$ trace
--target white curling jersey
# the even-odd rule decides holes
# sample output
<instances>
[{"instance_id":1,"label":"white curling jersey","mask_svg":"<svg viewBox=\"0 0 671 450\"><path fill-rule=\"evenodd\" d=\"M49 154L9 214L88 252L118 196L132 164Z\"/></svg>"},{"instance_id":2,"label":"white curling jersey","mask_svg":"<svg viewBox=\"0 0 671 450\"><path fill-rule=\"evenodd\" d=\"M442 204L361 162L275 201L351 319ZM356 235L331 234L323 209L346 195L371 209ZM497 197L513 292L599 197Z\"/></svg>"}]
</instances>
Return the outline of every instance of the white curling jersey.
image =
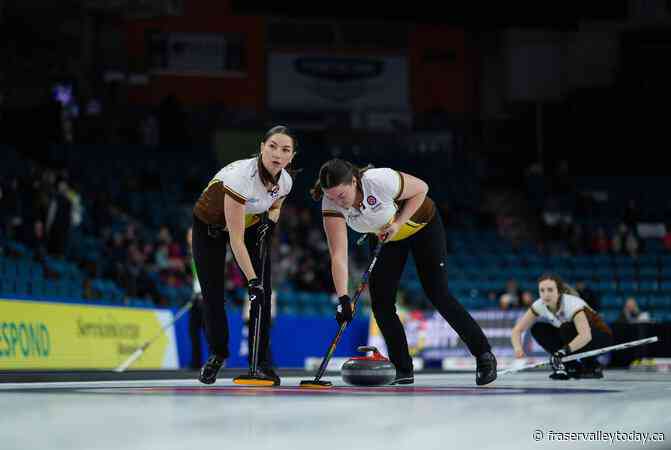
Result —
<instances>
[{"instance_id":1,"label":"white curling jersey","mask_svg":"<svg viewBox=\"0 0 671 450\"><path fill-rule=\"evenodd\" d=\"M611 330L593 309L581 298L570 294L562 294L560 298L559 310L555 313L551 312L544 302L539 298L531 305L530 310L534 315L545 318L554 326L558 328L563 324L568 322L572 322L576 314L581 311L585 312L590 326L610 334Z\"/></svg>"},{"instance_id":2,"label":"white curling jersey","mask_svg":"<svg viewBox=\"0 0 671 450\"><path fill-rule=\"evenodd\" d=\"M278 183L270 192L262 182L259 173L259 166L260 162L258 157L241 160L230 163L219 171L209 183L201 195L194 208L194 214L206 223L211 224L225 225L224 202L225 195L229 196L240 203L245 204L245 227L250 226L259 221L259 215L268 211L275 201L286 196L290 193L293 181L287 171L283 169L280 175Z\"/></svg>"},{"instance_id":3,"label":"white curling jersey","mask_svg":"<svg viewBox=\"0 0 671 450\"><path fill-rule=\"evenodd\" d=\"M362 233L378 233L382 227L391 222L401 208L403 201L398 201L403 189L403 178L398 171L388 168L375 168L364 171L361 178L361 188L363 192L363 196L361 208L352 207L348 209L342 208L324 196L322 200L322 212L323 216L343 217L346 221L347 225L357 232ZM424 202L408 222L402 225L398 232L390 241L397 241L407 238L419 231L434 217L436 210L434 202L427 196Z\"/></svg>"}]
</instances>

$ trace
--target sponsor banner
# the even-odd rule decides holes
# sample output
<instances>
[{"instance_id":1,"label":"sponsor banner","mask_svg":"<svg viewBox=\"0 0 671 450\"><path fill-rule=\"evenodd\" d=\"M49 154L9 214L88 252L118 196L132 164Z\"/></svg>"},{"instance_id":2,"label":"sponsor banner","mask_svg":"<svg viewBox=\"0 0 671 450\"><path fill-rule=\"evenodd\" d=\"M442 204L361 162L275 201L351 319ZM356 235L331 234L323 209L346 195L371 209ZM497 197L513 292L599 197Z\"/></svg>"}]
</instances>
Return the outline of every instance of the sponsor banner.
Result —
<instances>
[{"instance_id":1,"label":"sponsor banner","mask_svg":"<svg viewBox=\"0 0 671 450\"><path fill-rule=\"evenodd\" d=\"M109 307L0 299L0 370L7 369L112 369L121 364L140 346L159 333L162 327L173 319L173 312L135 308ZM178 368L176 341L173 328L169 328L148 348L144 354L132 367L145 369Z\"/></svg>"},{"instance_id":2,"label":"sponsor banner","mask_svg":"<svg viewBox=\"0 0 671 450\"><path fill-rule=\"evenodd\" d=\"M361 110L370 109L390 111L406 111L410 109L408 86L408 66L406 56L339 56L312 54L270 53L269 58L269 105L271 109L288 110Z\"/></svg>"},{"instance_id":3,"label":"sponsor banner","mask_svg":"<svg viewBox=\"0 0 671 450\"><path fill-rule=\"evenodd\" d=\"M425 361L442 361L446 358L457 357L472 357L468 349L464 343L440 314L434 311L403 311L399 308L398 313L405 330L411 356L421 358ZM498 358L508 356L512 357L514 353L510 341L511 332L516 321L525 311L478 310L469 312L482 328L490 343L493 352ZM386 344L372 315L370 321L368 345L374 345L386 355L387 351ZM523 345L528 357L546 357L546 353L531 337L529 332L525 332L522 337Z\"/></svg>"},{"instance_id":4,"label":"sponsor banner","mask_svg":"<svg viewBox=\"0 0 671 450\"><path fill-rule=\"evenodd\" d=\"M206 76L227 74L233 71L241 71L243 67L241 36L236 34L230 35L219 33L158 32L149 33L148 44L148 50L150 70L154 73L180 75L195 75Z\"/></svg>"},{"instance_id":5,"label":"sponsor banner","mask_svg":"<svg viewBox=\"0 0 671 450\"><path fill-rule=\"evenodd\" d=\"M637 223L637 233L641 239L653 239L651 238L663 239L667 233L665 223Z\"/></svg>"}]
</instances>

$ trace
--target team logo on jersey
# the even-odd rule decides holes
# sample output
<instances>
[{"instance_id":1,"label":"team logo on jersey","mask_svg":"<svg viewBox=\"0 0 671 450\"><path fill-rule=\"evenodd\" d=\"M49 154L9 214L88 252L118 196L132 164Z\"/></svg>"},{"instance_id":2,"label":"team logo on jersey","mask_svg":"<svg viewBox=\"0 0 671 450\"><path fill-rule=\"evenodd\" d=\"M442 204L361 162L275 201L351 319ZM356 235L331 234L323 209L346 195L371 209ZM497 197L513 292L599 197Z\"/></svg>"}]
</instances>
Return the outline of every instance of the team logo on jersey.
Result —
<instances>
[{"instance_id":1,"label":"team logo on jersey","mask_svg":"<svg viewBox=\"0 0 671 450\"><path fill-rule=\"evenodd\" d=\"M268 191L269 194L272 199L276 199L278 197L279 193L279 185L275 185L271 191Z\"/></svg>"},{"instance_id":2,"label":"team logo on jersey","mask_svg":"<svg viewBox=\"0 0 671 450\"><path fill-rule=\"evenodd\" d=\"M369 195L367 198L367 203L371 206L373 206L377 204L377 199L373 195Z\"/></svg>"}]
</instances>

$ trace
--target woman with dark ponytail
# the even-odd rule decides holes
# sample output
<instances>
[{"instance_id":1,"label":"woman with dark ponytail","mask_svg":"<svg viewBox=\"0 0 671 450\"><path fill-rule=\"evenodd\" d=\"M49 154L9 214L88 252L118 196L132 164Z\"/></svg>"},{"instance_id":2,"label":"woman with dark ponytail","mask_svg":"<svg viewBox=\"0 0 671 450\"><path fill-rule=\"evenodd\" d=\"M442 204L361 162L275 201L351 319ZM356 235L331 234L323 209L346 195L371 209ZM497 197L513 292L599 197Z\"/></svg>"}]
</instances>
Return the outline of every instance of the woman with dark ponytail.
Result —
<instances>
[{"instance_id":1,"label":"woman with dark ponytail","mask_svg":"<svg viewBox=\"0 0 671 450\"><path fill-rule=\"evenodd\" d=\"M285 126L277 126L270 129L263 138L258 155L252 158L232 162L220 170L209 183L200 196L193 210L193 254L198 275L202 288L205 329L211 355L201 370L199 380L206 384L214 384L218 373L229 353L228 344L229 333L225 304L225 285L226 247L228 243L238 265L247 280L251 307L250 320L260 320L260 328L258 373L274 385L280 385L280 380L272 367L269 338L271 303L270 257L266 258L263 271L256 237L263 224L261 218L267 214L268 232L263 233L268 246L274 227L278 220L282 203L291 190L293 182L287 168L295 156L297 144L294 134ZM264 280L258 278L264 272Z\"/></svg>"},{"instance_id":2,"label":"woman with dark ponytail","mask_svg":"<svg viewBox=\"0 0 671 450\"><path fill-rule=\"evenodd\" d=\"M609 327L587 303L581 298L576 290L564 282L558 275L544 274L537 280L540 298L534 302L526 313L518 321L512 330L511 339L517 359L525 356L521 341L522 333L530 328L536 342L552 355L551 364L554 372L550 375L550 379L563 380L571 378L603 378L602 368L594 356L581 361L561 362L561 358L577 351L588 351L612 345L612 333ZM545 318L545 322L535 322L539 318Z\"/></svg>"},{"instance_id":3,"label":"woman with dark ponytail","mask_svg":"<svg viewBox=\"0 0 671 450\"><path fill-rule=\"evenodd\" d=\"M314 199L322 202L323 223L328 242L333 280L339 300L336 318L339 324L351 321L353 314L350 298L347 291L348 267L347 226L360 233L369 233L371 248L380 240L385 242L369 281L373 314L387 344L390 359L396 367L396 376L391 384L410 384L414 382L413 364L409 352L405 332L396 312L395 301L397 288L408 254L412 252L424 291L434 306L466 344L476 359L476 385L484 385L496 380L496 361L488 341L479 325L448 290L446 237L442 222L434 203L427 195L428 187L424 181L411 175L388 168L359 168L344 160L334 159L323 164L311 193Z\"/></svg>"}]
</instances>

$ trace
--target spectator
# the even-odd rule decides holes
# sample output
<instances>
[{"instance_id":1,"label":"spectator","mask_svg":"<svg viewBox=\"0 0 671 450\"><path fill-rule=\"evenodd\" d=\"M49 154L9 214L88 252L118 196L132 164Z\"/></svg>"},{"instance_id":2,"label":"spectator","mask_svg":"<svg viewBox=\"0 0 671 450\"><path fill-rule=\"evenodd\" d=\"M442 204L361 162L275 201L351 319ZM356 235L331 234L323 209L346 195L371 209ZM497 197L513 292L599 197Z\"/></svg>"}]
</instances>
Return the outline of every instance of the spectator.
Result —
<instances>
[{"instance_id":1,"label":"spectator","mask_svg":"<svg viewBox=\"0 0 671 450\"><path fill-rule=\"evenodd\" d=\"M630 198L624 212L624 222L627 227L631 230L636 230L637 225L640 221L640 211L637 204L636 200Z\"/></svg>"},{"instance_id":2,"label":"spectator","mask_svg":"<svg viewBox=\"0 0 671 450\"><path fill-rule=\"evenodd\" d=\"M606 233L603 227L599 227L596 232L593 238L591 247L593 252L598 253L608 253L611 249L610 242Z\"/></svg>"},{"instance_id":3,"label":"spectator","mask_svg":"<svg viewBox=\"0 0 671 450\"><path fill-rule=\"evenodd\" d=\"M501 310L508 310L516 307L517 303L512 295L507 293L504 293L504 294L500 296L499 302L499 306Z\"/></svg>"},{"instance_id":4,"label":"spectator","mask_svg":"<svg viewBox=\"0 0 671 450\"><path fill-rule=\"evenodd\" d=\"M127 278L124 287L130 297L142 297L147 291L142 289L140 280L143 276L145 272L147 257L139 248L137 244L134 242L128 246L126 253L125 262Z\"/></svg>"},{"instance_id":5,"label":"spectator","mask_svg":"<svg viewBox=\"0 0 671 450\"><path fill-rule=\"evenodd\" d=\"M3 227L3 231L9 239L17 239L18 232L23 223L21 200L21 194L19 190L19 178L13 177L8 185L3 187L2 191L2 195L0 199L0 217L2 221L1 226Z\"/></svg>"},{"instance_id":6,"label":"spectator","mask_svg":"<svg viewBox=\"0 0 671 450\"><path fill-rule=\"evenodd\" d=\"M152 147L157 147L159 143L159 123L157 118L153 113L149 113L141 120L140 127L140 133L142 137L142 143L147 146Z\"/></svg>"},{"instance_id":7,"label":"spectator","mask_svg":"<svg viewBox=\"0 0 671 450\"><path fill-rule=\"evenodd\" d=\"M583 227L579 224L574 224L570 229L568 237L568 245L569 249L573 255L581 254L586 253L590 246L589 235L585 231Z\"/></svg>"},{"instance_id":8,"label":"spectator","mask_svg":"<svg viewBox=\"0 0 671 450\"><path fill-rule=\"evenodd\" d=\"M520 302L520 307L526 309L526 308L530 308L533 303L535 299L533 295L530 291L523 291Z\"/></svg>"},{"instance_id":9,"label":"spectator","mask_svg":"<svg viewBox=\"0 0 671 450\"><path fill-rule=\"evenodd\" d=\"M83 207L80 195L78 191L72 184L73 183L68 183L67 188L65 195L70 200L72 213L71 222L73 228L76 228L80 226L83 220Z\"/></svg>"},{"instance_id":10,"label":"spectator","mask_svg":"<svg viewBox=\"0 0 671 450\"><path fill-rule=\"evenodd\" d=\"M629 297L626 301L623 307L621 314L618 319L619 322L630 323L637 323L646 322L650 321L650 316L648 312L641 311L634 297Z\"/></svg>"},{"instance_id":11,"label":"spectator","mask_svg":"<svg viewBox=\"0 0 671 450\"><path fill-rule=\"evenodd\" d=\"M628 234L628 229L627 224L621 223L617 228L613 235L611 242L611 247L613 252L618 254L622 253L624 248L626 237Z\"/></svg>"},{"instance_id":12,"label":"spectator","mask_svg":"<svg viewBox=\"0 0 671 450\"><path fill-rule=\"evenodd\" d=\"M226 291L232 292L238 289L242 288L246 288L246 283L244 279L244 276L237 264L232 254L226 258L226 271L229 275L226 281Z\"/></svg>"},{"instance_id":13,"label":"spectator","mask_svg":"<svg viewBox=\"0 0 671 450\"><path fill-rule=\"evenodd\" d=\"M625 249L628 255L634 258L638 256L640 247L640 243L636 235L633 231L628 231L630 232L626 235L625 244Z\"/></svg>"},{"instance_id":14,"label":"spectator","mask_svg":"<svg viewBox=\"0 0 671 450\"><path fill-rule=\"evenodd\" d=\"M664 235L663 242L664 247L667 252L671 252L671 225L667 224L666 229L666 234Z\"/></svg>"},{"instance_id":15,"label":"spectator","mask_svg":"<svg viewBox=\"0 0 671 450\"><path fill-rule=\"evenodd\" d=\"M169 268L168 250L168 246L164 243L160 243L157 247L154 256L154 263L158 271L161 272L167 271Z\"/></svg>"},{"instance_id":16,"label":"spectator","mask_svg":"<svg viewBox=\"0 0 671 450\"><path fill-rule=\"evenodd\" d=\"M559 207L559 203L553 198L549 198L546 202L542 212L542 224L544 231L544 241L551 243L555 243L561 239L561 235L562 215Z\"/></svg>"},{"instance_id":17,"label":"spectator","mask_svg":"<svg viewBox=\"0 0 671 450\"><path fill-rule=\"evenodd\" d=\"M37 219L33 224L31 231L27 237L26 243L34 252L36 260L42 262L47 255L47 241L45 233L44 226L43 222Z\"/></svg>"},{"instance_id":18,"label":"spectator","mask_svg":"<svg viewBox=\"0 0 671 450\"><path fill-rule=\"evenodd\" d=\"M636 339L642 339L646 337L649 328L643 324L650 322L650 316L648 312L641 311L634 297L629 297L624 304L621 314L618 319L618 322L629 324L630 326L635 328L635 335ZM634 362L635 363L648 355L648 349L642 347L638 347L630 350L630 355Z\"/></svg>"},{"instance_id":19,"label":"spectator","mask_svg":"<svg viewBox=\"0 0 671 450\"><path fill-rule=\"evenodd\" d=\"M522 292L516 280L514 279L509 279L506 284L504 292L499 293L499 305L504 309L507 309L507 307L515 308L519 306L522 294ZM505 303L508 306L505 308L502 307Z\"/></svg>"},{"instance_id":20,"label":"spectator","mask_svg":"<svg viewBox=\"0 0 671 450\"><path fill-rule=\"evenodd\" d=\"M72 222L72 204L67 195L68 185L66 181L62 179L57 184L57 189L50 199L46 225L49 241L49 252L54 255L64 257L68 248L69 242L69 238Z\"/></svg>"}]
</instances>

